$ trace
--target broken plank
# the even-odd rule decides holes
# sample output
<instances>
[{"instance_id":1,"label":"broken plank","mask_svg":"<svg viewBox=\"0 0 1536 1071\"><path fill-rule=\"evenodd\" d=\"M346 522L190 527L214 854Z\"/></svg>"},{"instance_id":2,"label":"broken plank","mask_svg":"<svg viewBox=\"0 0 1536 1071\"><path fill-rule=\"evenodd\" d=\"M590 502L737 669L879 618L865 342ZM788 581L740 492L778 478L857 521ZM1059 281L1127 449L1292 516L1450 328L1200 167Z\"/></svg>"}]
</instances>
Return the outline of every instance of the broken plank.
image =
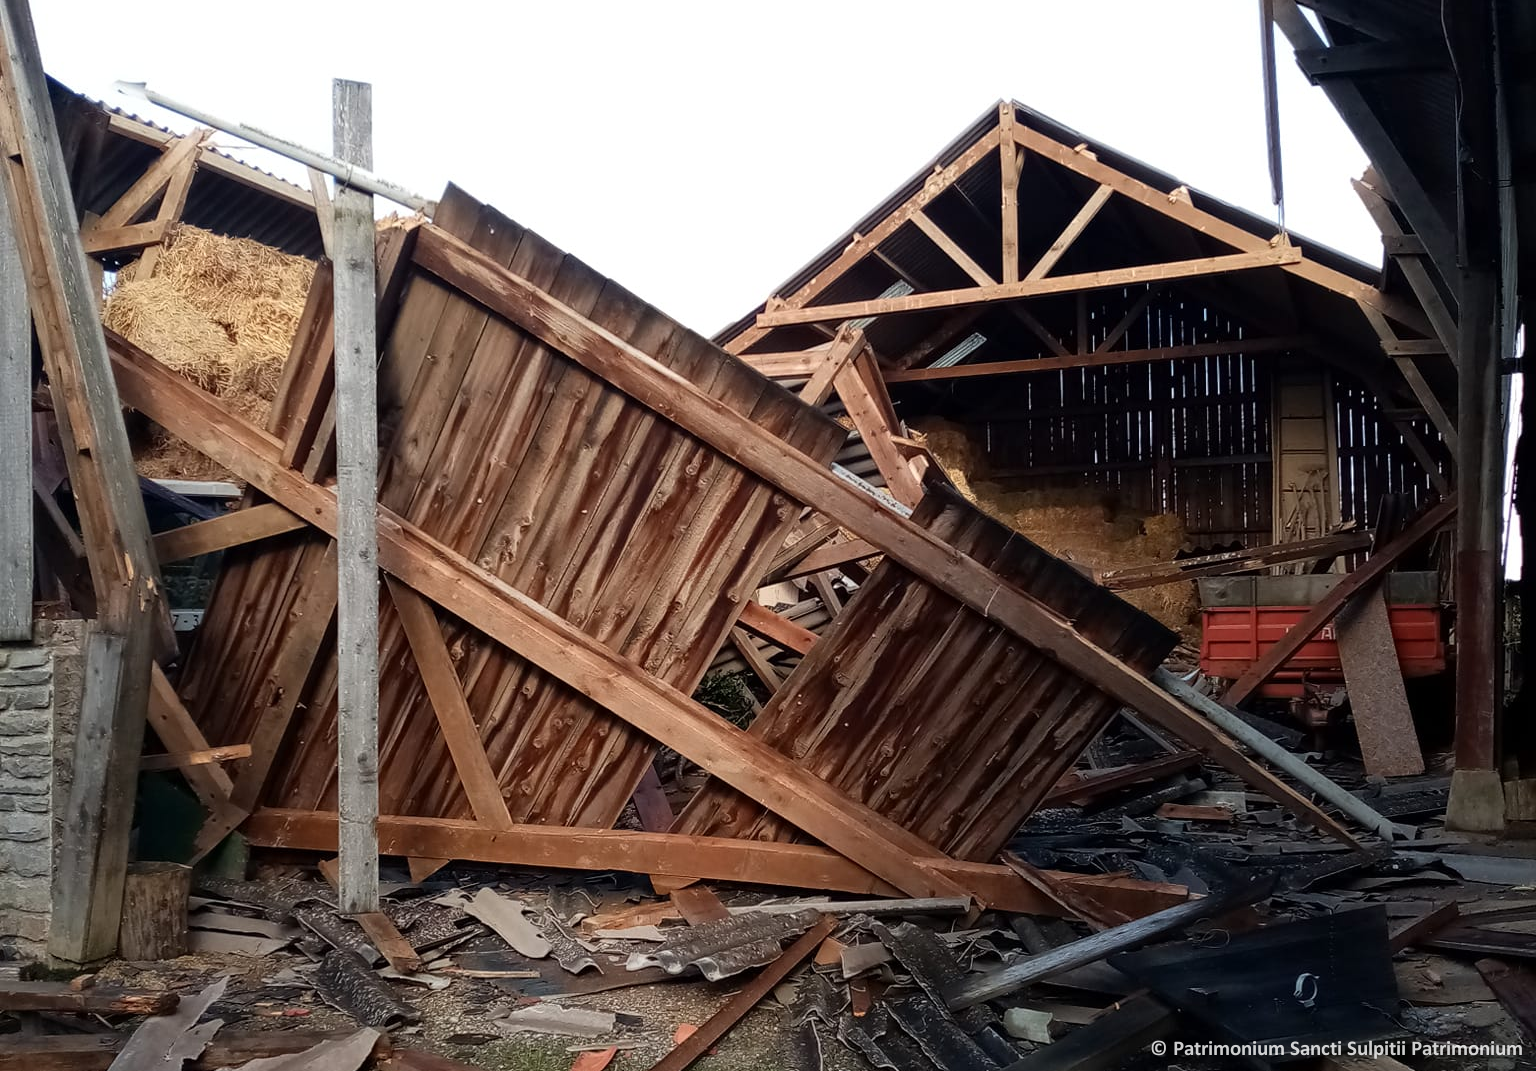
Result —
<instances>
[{"instance_id":1,"label":"broken plank","mask_svg":"<svg viewBox=\"0 0 1536 1071\"><path fill-rule=\"evenodd\" d=\"M183 770L189 767L219 763L247 758L252 751L248 744L239 744L176 753L146 755L141 757L139 767L141 771Z\"/></svg>"},{"instance_id":2,"label":"broken plank","mask_svg":"<svg viewBox=\"0 0 1536 1071\"><path fill-rule=\"evenodd\" d=\"M754 600L745 603L738 622L742 629L769 641L782 648L802 655L808 653L816 641L816 634L798 625Z\"/></svg>"},{"instance_id":3,"label":"broken plank","mask_svg":"<svg viewBox=\"0 0 1536 1071\"><path fill-rule=\"evenodd\" d=\"M1003 1071L1117 1071L1152 1042L1171 1034L1178 1022L1174 1012L1150 996L1141 995L1130 999L1068 1035L1007 1066Z\"/></svg>"},{"instance_id":4,"label":"broken plank","mask_svg":"<svg viewBox=\"0 0 1536 1071\"><path fill-rule=\"evenodd\" d=\"M1423 775L1425 765L1409 703L1389 617L1385 591L1377 584L1373 590L1362 591L1338 612L1335 622L1338 652L1366 774L1383 777Z\"/></svg>"},{"instance_id":5,"label":"broken plank","mask_svg":"<svg viewBox=\"0 0 1536 1071\"><path fill-rule=\"evenodd\" d=\"M65 983L39 981L19 982L0 982L0 1011L17 1012L59 1011L98 1014L164 1015L176 1010L180 997L171 991L109 987L92 987L76 989Z\"/></svg>"},{"instance_id":6,"label":"broken plank","mask_svg":"<svg viewBox=\"0 0 1536 1071\"><path fill-rule=\"evenodd\" d=\"M1212 805L1194 805L1169 802L1161 804L1155 812L1156 817L1175 820L1232 822L1235 814L1230 808Z\"/></svg>"},{"instance_id":7,"label":"broken plank","mask_svg":"<svg viewBox=\"0 0 1536 1071\"><path fill-rule=\"evenodd\" d=\"M1071 885L1057 880L1051 875L1037 868L1010 852L1004 852L1000 857L1004 864L1017 873L1033 887L1063 907L1064 914L1082 919L1096 930L1105 930L1131 922L1129 917L1111 908L1105 908L1090 897L1083 895Z\"/></svg>"},{"instance_id":8,"label":"broken plank","mask_svg":"<svg viewBox=\"0 0 1536 1071\"><path fill-rule=\"evenodd\" d=\"M1422 939L1432 935L1456 920L1460 916L1459 905L1452 899L1401 925L1390 934L1388 943L1391 951L1395 953L1416 944Z\"/></svg>"},{"instance_id":9,"label":"broken plank","mask_svg":"<svg viewBox=\"0 0 1536 1071\"><path fill-rule=\"evenodd\" d=\"M705 887L696 885L674 891L670 897L671 901L686 922L691 926L701 925L706 922L719 921L730 917L731 913L713 892Z\"/></svg>"},{"instance_id":10,"label":"broken plank","mask_svg":"<svg viewBox=\"0 0 1536 1071\"><path fill-rule=\"evenodd\" d=\"M35 1036L9 1034L0 1050L0 1071L107 1071L116 1055L128 1041L128 1035L117 1033ZM347 1031L279 1030L251 1031L222 1029L210 1041L202 1054L185 1063L186 1071L207 1071L243 1065L253 1060L302 1052L321 1042L340 1039L350 1035ZM387 1035L379 1035L373 1049L374 1057L381 1060L389 1055L391 1046Z\"/></svg>"},{"instance_id":11,"label":"broken plank","mask_svg":"<svg viewBox=\"0 0 1536 1071\"><path fill-rule=\"evenodd\" d=\"M802 935L772 963L764 968L717 1012L652 1067L651 1071L682 1071L698 1060L795 968L810 956L835 927L835 919L825 918Z\"/></svg>"},{"instance_id":12,"label":"broken plank","mask_svg":"<svg viewBox=\"0 0 1536 1071\"><path fill-rule=\"evenodd\" d=\"M152 541L157 561L164 564L245 544L305 527L305 522L281 506L274 503L264 503L235 510L220 516L156 534Z\"/></svg>"},{"instance_id":13,"label":"broken plank","mask_svg":"<svg viewBox=\"0 0 1536 1071\"><path fill-rule=\"evenodd\" d=\"M364 912L349 916L360 925L374 946L394 970L402 974L414 974L422 969L423 961L411 945L401 934L393 921L382 912Z\"/></svg>"},{"instance_id":14,"label":"broken plank","mask_svg":"<svg viewBox=\"0 0 1536 1071\"><path fill-rule=\"evenodd\" d=\"M1255 548L1224 552L1163 563L1112 570L1099 575L1099 582L1113 590L1120 591L1179 582L1210 576L1228 575L1288 562L1324 559L1369 548L1373 542L1370 533L1361 532L1337 535Z\"/></svg>"}]
</instances>

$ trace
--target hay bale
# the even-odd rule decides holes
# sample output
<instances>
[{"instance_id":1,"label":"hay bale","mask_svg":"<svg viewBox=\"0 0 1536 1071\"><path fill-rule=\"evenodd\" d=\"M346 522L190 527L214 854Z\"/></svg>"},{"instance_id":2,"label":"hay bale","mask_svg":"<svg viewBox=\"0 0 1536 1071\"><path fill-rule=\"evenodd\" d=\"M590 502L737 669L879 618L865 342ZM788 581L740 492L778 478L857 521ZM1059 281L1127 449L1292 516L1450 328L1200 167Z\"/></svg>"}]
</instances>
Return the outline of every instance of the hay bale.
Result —
<instances>
[{"instance_id":1,"label":"hay bale","mask_svg":"<svg viewBox=\"0 0 1536 1071\"><path fill-rule=\"evenodd\" d=\"M314 275L315 262L276 250L249 239L229 238L182 224L161 254L153 278L138 279L136 262L121 271L103 310L104 323L174 370L224 400L257 425L266 419ZM156 429L134 442L142 473L160 478L227 479L229 475Z\"/></svg>"},{"instance_id":2,"label":"hay bale","mask_svg":"<svg viewBox=\"0 0 1536 1071\"><path fill-rule=\"evenodd\" d=\"M987 514L1015 529L1054 555L1101 571L1173 560L1188 539L1182 519L1171 513L1151 515L1125 508L1100 489L1091 487L1052 487L1019 489L991 479L987 452L962 425L931 418L915 433L935 456L962 495ZM1121 592L1121 597L1182 634L1194 634L1198 599L1193 582Z\"/></svg>"}]
</instances>

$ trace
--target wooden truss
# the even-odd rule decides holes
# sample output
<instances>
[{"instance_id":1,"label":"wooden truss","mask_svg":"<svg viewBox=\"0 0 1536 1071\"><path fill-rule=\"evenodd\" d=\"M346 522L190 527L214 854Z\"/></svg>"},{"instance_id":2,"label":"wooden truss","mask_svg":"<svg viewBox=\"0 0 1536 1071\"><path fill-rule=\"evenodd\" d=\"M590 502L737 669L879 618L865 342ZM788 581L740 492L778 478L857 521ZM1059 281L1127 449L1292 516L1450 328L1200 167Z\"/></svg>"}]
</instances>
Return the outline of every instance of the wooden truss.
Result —
<instances>
[{"instance_id":1,"label":"wooden truss","mask_svg":"<svg viewBox=\"0 0 1536 1071\"><path fill-rule=\"evenodd\" d=\"M456 508L467 525L484 523L471 507L447 503L426 513L381 483L379 553L392 608L472 818L387 815L380 820L381 850L412 856L413 868L456 856L566 867L613 866L665 875L764 881L916 896L965 895L1016 909L1051 910L1043 897L1007 867L954 857L883 813L861 787L839 788L757 734L742 731L697 705L654 658L639 661L606 642L532 572L515 585L498 573L494 556L469 557L428 533ZM752 501L793 503L813 511L807 531L779 554L791 511L781 506L747 562L751 586L766 574L805 566L839 530L946 605L959 608L987 651L1025 651L1045 669L1018 685L1036 709L1072 716L1079 736L1124 703L1140 711L1334 836L1352 841L1338 823L1243 756L1231 740L1163 692L1107 645L1124 627L1095 640L1070 607L1043 603L976 554L1018 553L978 528L972 553L942 533L954 510L910 519L834 476L825 464L837 441L829 422L757 381L758 402L741 402L701 384L730 369L713 347L675 330L586 269L560 257L514 224L449 191L437 224L383 232L379 257L380 320L399 315L380 375L381 419L388 442L397 398L409 397L412 412L439 405L442 420L474 376L507 369L506 358L457 368L465 387L441 380L451 362L423 363L416 385L395 381L394 350L433 333L547 363L568 393L545 394L552 406L564 397L589 409L548 414L541 437L631 420L627 450L646 450L647 435L684 435L678 445L723 478L732 472ZM215 813L202 842L205 847L242 819L254 842L330 850L337 840L334 811L263 806L302 696L324 672L316 658L335 610L336 490L330 481L328 297L320 274L267 429L258 429L127 341L109 334L113 368L124 400L272 500L165 542L166 554L285 540L294 600L263 656L264 703L248 741L253 753L227 777L217 766L199 766L194 788ZM638 739L670 747L814 846L677 832L636 834L524 820L529 803L509 791L504 757L493 756L468 694L475 672L455 663L454 648L477 637L527 666L525 687L580 698ZM855 331L840 332L807 372L810 398L828 389L867 390L869 405L853 417L864 433L900 445L869 350ZM204 751L209 744L175 696L156 678L155 725L171 751ZM825 643L745 601L722 625L806 652ZM1088 884L1094 897L1136 902L1138 914L1166 895L1141 883ZM393 476L426 471L428 457L404 434L386 452ZM525 444L534 457L565 458L552 440ZM505 381L510 389L533 391L531 365ZM476 455L504 449L476 427ZM1072 760L1070 751L1050 751L1044 773ZM909 467L904 493L917 499L922 490ZM931 630L918 630L923 644L949 642ZM239 591L240 567L226 566L226 580ZM560 499L558 508L579 517L577 500ZM1150 639L1137 659L1161 657Z\"/></svg>"}]
</instances>

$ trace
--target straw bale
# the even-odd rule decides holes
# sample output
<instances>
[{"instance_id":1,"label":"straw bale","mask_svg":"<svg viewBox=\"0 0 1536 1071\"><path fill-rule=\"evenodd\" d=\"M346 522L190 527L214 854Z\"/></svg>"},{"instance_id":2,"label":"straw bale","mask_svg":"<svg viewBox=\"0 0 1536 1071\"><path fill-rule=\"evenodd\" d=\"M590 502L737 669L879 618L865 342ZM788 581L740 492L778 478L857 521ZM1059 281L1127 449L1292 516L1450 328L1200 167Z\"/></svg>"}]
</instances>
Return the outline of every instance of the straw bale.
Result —
<instances>
[{"instance_id":1,"label":"straw bale","mask_svg":"<svg viewBox=\"0 0 1536 1071\"><path fill-rule=\"evenodd\" d=\"M937 459L962 495L987 514L1015 529L1054 555L1099 571L1173 560L1188 538L1181 518L1171 513L1151 515L1125 507L1112 495L1097 487L1044 487L1023 489L991 479L986 450L960 425L939 419L928 419L914 432ZM1124 599L1181 633L1191 633L1198 604L1193 582L1121 592Z\"/></svg>"},{"instance_id":2,"label":"straw bale","mask_svg":"<svg viewBox=\"0 0 1536 1071\"><path fill-rule=\"evenodd\" d=\"M160 257L153 278L137 279L137 262L121 271L103 310L104 323L168 366L219 397L256 424L265 422L316 266L306 258L286 254L248 239L229 238L182 224ZM136 438L135 455L143 474L160 478L227 479L228 475L156 428Z\"/></svg>"}]
</instances>

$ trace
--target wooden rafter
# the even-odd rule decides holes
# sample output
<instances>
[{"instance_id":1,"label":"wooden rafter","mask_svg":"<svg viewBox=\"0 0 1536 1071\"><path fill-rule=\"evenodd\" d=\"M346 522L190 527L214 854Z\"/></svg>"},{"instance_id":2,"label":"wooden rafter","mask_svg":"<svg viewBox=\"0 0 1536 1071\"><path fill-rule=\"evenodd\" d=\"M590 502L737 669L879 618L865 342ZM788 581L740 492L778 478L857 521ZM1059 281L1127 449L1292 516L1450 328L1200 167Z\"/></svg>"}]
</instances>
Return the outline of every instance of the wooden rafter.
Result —
<instances>
[{"instance_id":1,"label":"wooden rafter","mask_svg":"<svg viewBox=\"0 0 1536 1071\"><path fill-rule=\"evenodd\" d=\"M1171 195L1104 164L1088 153L1078 151L1024 126L1018 126L1015 133L1019 143L1029 150L1098 183L1112 187L1116 193L1236 249L1249 252L1275 248L1275 243L1193 205L1187 197ZM1428 321L1421 310L1371 285L1301 256L1282 265L1286 272L1354 300L1363 301L1406 325L1429 331Z\"/></svg>"},{"instance_id":2,"label":"wooden rafter","mask_svg":"<svg viewBox=\"0 0 1536 1071\"><path fill-rule=\"evenodd\" d=\"M1018 189L1023 157L1012 134L1016 124L1015 111L1012 100L999 103L999 139L1001 190L1001 245L1002 283L1013 283L1019 281L1019 218Z\"/></svg>"},{"instance_id":3,"label":"wooden rafter","mask_svg":"<svg viewBox=\"0 0 1536 1071\"><path fill-rule=\"evenodd\" d=\"M886 383L913 382L1054 371L1074 368L1093 367L1244 353L1271 353L1304 348L1312 341L1306 336L1248 339L1136 350L1066 355L1058 357L1014 361L956 365L951 367L892 370L885 373Z\"/></svg>"},{"instance_id":4,"label":"wooden rafter","mask_svg":"<svg viewBox=\"0 0 1536 1071\"><path fill-rule=\"evenodd\" d=\"M1458 328L1455 316L1440 292L1424 263L1423 247L1420 243L1417 252L1410 251L1389 253L1400 268L1433 327L1434 333L1455 365L1459 365ZM1410 237L1398 223L1388 202L1371 183L1373 175L1369 170L1364 180L1352 180L1352 185L1383 236L1384 242L1395 240L1400 242Z\"/></svg>"},{"instance_id":5,"label":"wooden rafter","mask_svg":"<svg viewBox=\"0 0 1536 1071\"><path fill-rule=\"evenodd\" d=\"M763 638L788 651L803 655L808 652L816 640L815 634L755 601L747 601L738 620L741 628Z\"/></svg>"},{"instance_id":6,"label":"wooden rafter","mask_svg":"<svg viewBox=\"0 0 1536 1071\"><path fill-rule=\"evenodd\" d=\"M825 402L832 392L838 376L859 351L867 346L862 330L844 325L827 348L822 359L814 368L809 379L799 393L800 399L808 405L819 406Z\"/></svg>"},{"instance_id":7,"label":"wooden rafter","mask_svg":"<svg viewBox=\"0 0 1536 1071\"><path fill-rule=\"evenodd\" d=\"M925 182L922 188L866 234L857 236L843 252L791 296L773 303L776 307L797 308L808 303L873 251L910 219L913 213L922 209L955 183L963 175L997 149L1001 139L994 130L971 146L952 163L937 169ZM727 352L739 355L766 336L768 329L760 325L748 328L725 345Z\"/></svg>"},{"instance_id":8,"label":"wooden rafter","mask_svg":"<svg viewBox=\"0 0 1536 1071\"><path fill-rule=\"evenodd\" d=\"M189 163L198 157L210 131L201 128L188 135L172 139L166 143L162 153L116 202L103 212L93 226L84 232L88 248L92 234L101 231L108 231L133 224L154 199L164 191L175 176L183 171Z\"/></svg>"},{"instance_id":9,"label":"wooden rafter","mask_svg":"<svg viewBox=\"0 0 1536 1071\"><path fill-rule=\"evenodd\" d=\"M941 309L1150 282L1212 275L1251 269L1294 265L1304 260L1299 247L1283 246L1256 251L1085 273L958 290L917 293L905 296L800 308L778 307L758 314L758 327L772 327L860 318Z\"/></svg>"},{"instance_id":10,"label":"wooden rafter","mask_svg":"<svg viewBox=\"0 0 1536 1071\"><path fill-rule=\"evenodd\" d=\"M894 440L901 427L878 368L868 348L855 352L851 361L843 367L834 380L838 395L892 495L906 506L913 507L923 497L921 485Z\"/></svg>"},{"instance_id":11,"label":"wooden rafter","mask_svg":"<svg viewBox=\"0 0 1536 1071\"><path fill-rule=\"evenodd\" d=\"M1163 284L1151 284L1132 304L1123 316L1111 329L1095 349L1096 354L1108 352L1117 344L1142 316L1150 304L1164 289Z\"/></svg>"},{"instance_id":12,"label":"wooden rafter","mask_svg":"<svg viewBox=\"0 0 1536 1071\"><path fill-rule=\"evenodd\" d=\"M1455 425L1434 390L1428 383L1419 369L1413 356L1393 356L1392 360L1403 376L1413 394L1454 455L1458 450L1459 439ZM1384 352L1399 341L1387 318L1372 307L1362 303L1360 307L1380 339Z\"/></svg>"},{"instance_id":13,"label":"wooden rafter","mask_svg":"<svg viewBox=\"0 0 1536 1071\"><path fill-rule=\"evenodd\" d=\"M1100 185L1041 257L1023 278L1033 280L1045 278L1105 205L1114 191L1110 186Z\"/></svg>"},{"instance_id":14,"label":"wooden rafter","mask_svg":"<svg viewBox=\"0 0 1536 1071\"><path fill-rule=\"evenodd\" d=\"M977 283L984 286L996 285L997 281L925 213L920 210L913 214L913 222L958 266Z\"/></svg>"},{"instance_id":15,"label":"wooden rafter","mask_svg":"<svg viewBox=\"0 0 1536 1071\"><path fill-rule=\"evenodd\" d=\"M265 503L232 511L223 515L157 534L152 541L157 560L164 564L226 549L306 527L306 523L276 503Z\"/></svg>"}]
</instances>

